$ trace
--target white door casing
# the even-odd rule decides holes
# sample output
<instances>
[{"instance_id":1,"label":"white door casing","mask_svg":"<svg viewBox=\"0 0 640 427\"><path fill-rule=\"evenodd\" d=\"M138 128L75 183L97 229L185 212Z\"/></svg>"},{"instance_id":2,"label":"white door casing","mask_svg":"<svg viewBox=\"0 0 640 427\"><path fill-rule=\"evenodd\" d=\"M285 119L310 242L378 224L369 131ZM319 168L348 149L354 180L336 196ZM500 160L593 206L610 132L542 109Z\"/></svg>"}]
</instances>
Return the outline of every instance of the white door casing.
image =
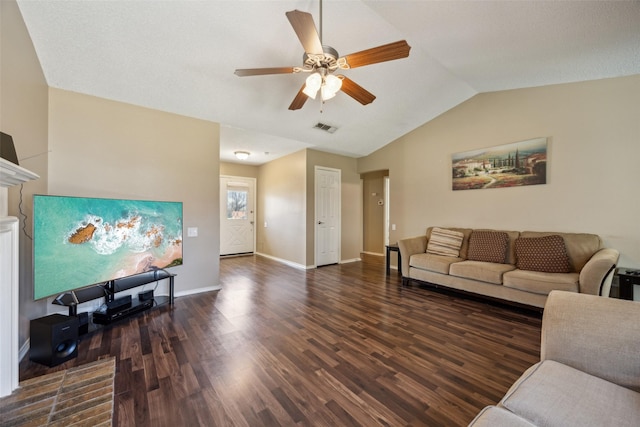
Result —
<instances>
[{"instance_id":1,"label":"white door casing","mask_svg":"<svg viewBox=\"0 0 640 427\"><path fill-rule=\"evenodd\" d=\"M390 231L390 205L389 201L390 197L390 181L388 176L384 176L384 192L383 196L384 204L384 222L383 220L384 228L383 232L384 238L384 246L389 245ZM383 252L385 249L383 247Z\"/></svg>"},{"instance_id":2,"label":"white door casing","mask_svg":"<svg viewBox=\"0 0 640 427\"><path fill-rule=\"evenodd\" d=\"M340 259L341 227L341 170L317 166L315 168L315 260L316 266L320 266L338 263Z\"/></svg>"},{"instance_id":3,"label":"white door casing","mask_svg":"<svg viewBox=\"0 0 640 427\"><path fill-rule=\"evenodd\" d=\"M253 253L255 249L255 192L256 182L255 178L226 176L220 176L220 255L224 255L248 253Z\"/></svg>"}]
</instances>

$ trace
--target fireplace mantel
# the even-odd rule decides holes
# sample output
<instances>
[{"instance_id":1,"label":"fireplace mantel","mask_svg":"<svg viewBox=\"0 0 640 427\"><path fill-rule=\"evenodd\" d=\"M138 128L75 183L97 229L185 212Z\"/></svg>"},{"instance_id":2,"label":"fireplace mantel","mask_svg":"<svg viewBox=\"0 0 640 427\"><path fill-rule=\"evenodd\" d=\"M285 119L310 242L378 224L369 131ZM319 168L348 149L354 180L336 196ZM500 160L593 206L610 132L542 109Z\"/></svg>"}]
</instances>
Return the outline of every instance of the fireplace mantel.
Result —
<instances>
[{"instance_id":1,"label":"fireplace mantel","mask_svg":"<svg viewBox=\"0 0 640 427\"><path fill-rule=\"evenodd\" d=\"M30 171L0 157L0 187L8 187L39 178L38 175Z\"/></svg>"},{"instance_id":2,"label":"fireplace mantel","mask_svg":"<svg viewBox=\"0 0 640 427\"><path fill-rule=\"evenodd\" d=\"M0 218L8 216L8 196L7 187L21 184L39 178L38 175L30 171L0 157Z\"/></svg>"}]
</instances>

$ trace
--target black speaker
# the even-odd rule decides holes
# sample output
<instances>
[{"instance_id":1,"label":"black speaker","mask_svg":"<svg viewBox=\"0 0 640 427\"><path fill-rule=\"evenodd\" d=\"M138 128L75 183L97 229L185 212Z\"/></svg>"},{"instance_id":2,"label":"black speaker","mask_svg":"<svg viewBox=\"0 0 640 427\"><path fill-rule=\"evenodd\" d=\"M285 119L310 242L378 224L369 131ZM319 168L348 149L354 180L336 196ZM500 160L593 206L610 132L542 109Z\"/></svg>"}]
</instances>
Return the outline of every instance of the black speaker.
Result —
<instances>
[{"instance_id":1,"label":"black speaker","mask_svg":"<svg viewBox=\"0 0 640 427\"><path fill-rule=\"evenodd\" d=\"M17 165L19 164L18 161L13 140L11 136L0 131L0 157L5 159Z\"/></svg>"},{"instance_id":2,"label":"black speaker","mask_svg":"<svg viewBox=\"0 0 640 427\"><path fill-rule=\"evenodd\" d=\"M82 312L77 314L78 321L79 323L79 327L78 331L79 335L83 335L88 333L89 323L89 314L86 312Z\"/></svg>"},{"instance_id":3,"label":"black speaker","mask_svg":"<svg viewBox=\"0 0 640 427\"><path fill-rule=\"evenodd\" d=\"M78 336L79 322L77 317L58 314L54 314L40 318L31 320L30 325L30 360L50 367L58 365L77 356L78 348Z\"/></svg>"}]
</instances>

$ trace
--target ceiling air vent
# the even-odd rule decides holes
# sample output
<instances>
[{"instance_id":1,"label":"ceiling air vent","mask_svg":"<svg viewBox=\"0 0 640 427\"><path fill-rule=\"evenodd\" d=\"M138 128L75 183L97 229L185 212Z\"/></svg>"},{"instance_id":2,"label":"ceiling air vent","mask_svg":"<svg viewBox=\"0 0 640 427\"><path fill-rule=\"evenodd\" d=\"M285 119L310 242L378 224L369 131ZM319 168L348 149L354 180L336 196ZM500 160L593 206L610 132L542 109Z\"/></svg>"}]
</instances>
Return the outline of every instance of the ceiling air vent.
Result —
<instances>
[{"instance_id":1,"label":"ceiling air vent","mask_svg":"<svg viewBox=\"0 0 640 427\"><path fill-rule=\"evenodd\" d=\"M339 128L319 122L314 126L314 128L325 131L332 134Z\"/></svg>"}]
</instances>

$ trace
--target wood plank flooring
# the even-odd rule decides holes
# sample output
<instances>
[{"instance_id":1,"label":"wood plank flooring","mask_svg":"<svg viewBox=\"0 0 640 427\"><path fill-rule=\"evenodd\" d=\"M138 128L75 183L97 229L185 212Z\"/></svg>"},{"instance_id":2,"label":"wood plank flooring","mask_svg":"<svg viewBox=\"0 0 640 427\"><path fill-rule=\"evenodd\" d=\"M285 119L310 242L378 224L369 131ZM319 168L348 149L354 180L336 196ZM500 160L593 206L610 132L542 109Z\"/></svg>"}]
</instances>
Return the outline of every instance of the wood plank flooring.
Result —
<instances>
[{"instance_id":1,"label":"wood plank flooring","mask_svg":"<svg viewBox=\"0 0 640 427\"><path fill-rule=\"evenodd\" d=\"M110 427L112 423L115 365L115 358L111 357L66 370L57 371L20 382L19 388L10 395L0 399L0 426L95 427Z\"/></svg>"},{"instance_id":2,"label":"wood plank flooring","mask_svg":"<svg viewBox=\"0 0 640 427\"><path fill-rule=\"evenodd\" d=\"M539 360L540 314L487 303L414 285L403 288L396 272L386 277L383 258L365 255L362 262L329 266L305 272L259 256L221 259L221 291L177 298L174 308L162 308L131 318L82 339L77 358L53 369L24 360L21 365L21 380L115 355L116 361L114 426L466 426L483 406L496 403L526 368Z\"/></svg>"}]
</instances>

